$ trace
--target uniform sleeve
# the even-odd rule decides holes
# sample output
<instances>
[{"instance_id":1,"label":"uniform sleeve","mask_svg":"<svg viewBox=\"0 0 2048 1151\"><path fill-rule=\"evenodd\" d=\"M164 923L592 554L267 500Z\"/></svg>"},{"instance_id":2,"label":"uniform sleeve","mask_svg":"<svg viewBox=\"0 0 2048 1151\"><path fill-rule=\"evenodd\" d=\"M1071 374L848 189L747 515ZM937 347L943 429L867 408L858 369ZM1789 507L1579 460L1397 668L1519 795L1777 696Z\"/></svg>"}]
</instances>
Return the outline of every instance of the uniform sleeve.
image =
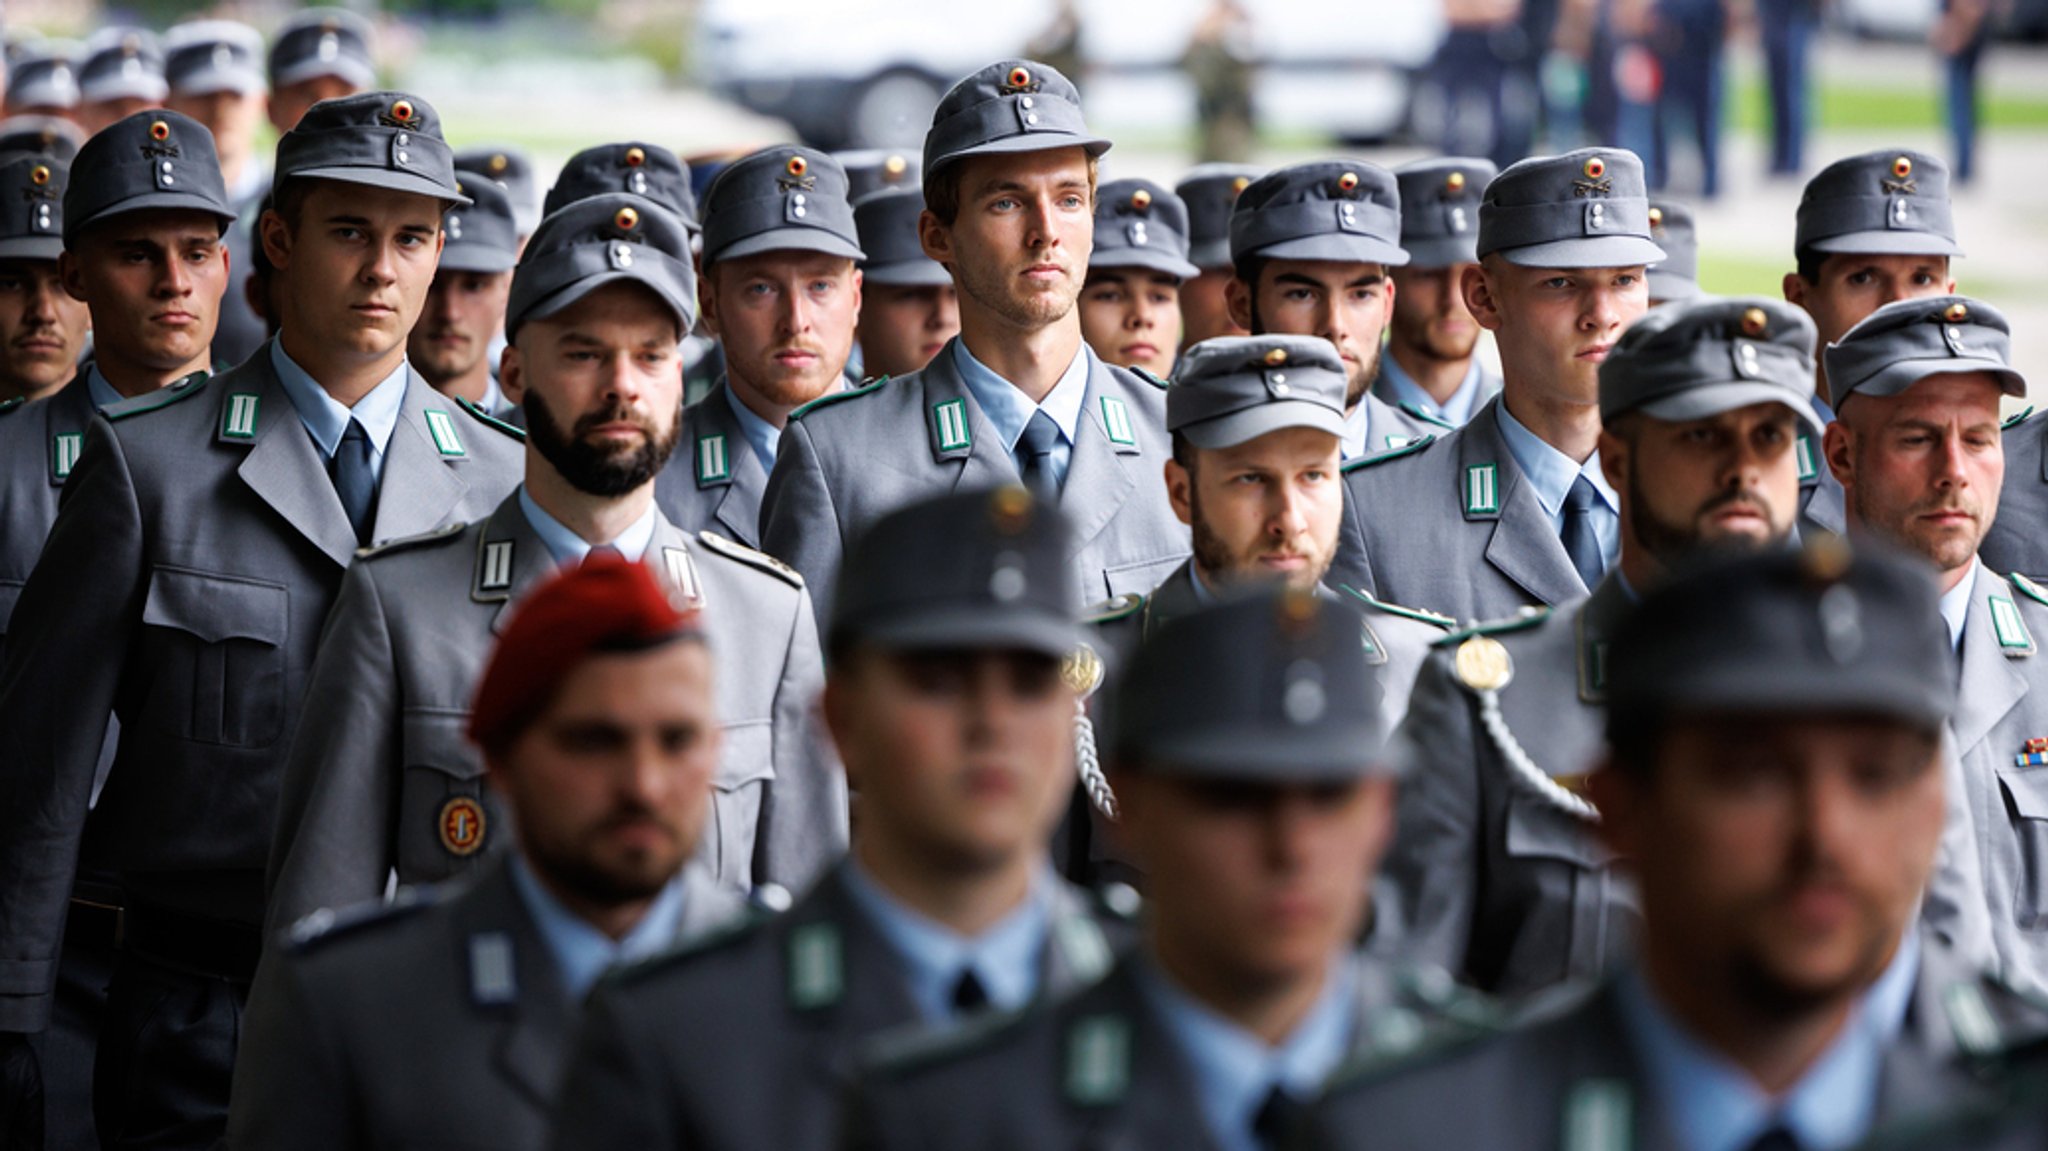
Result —
<instances>
[{"instance_id":1,"label":"uniform sleeve","mask_svg":"<svg viewBox=\"0 0 2048 1151\"><path fill-rule=\"evenodd\" d=\"M279 812L268 864L268 922L275 931L322 907L337 908L380 898L395 855L395 807L400 715L393 650L388 620L371 565L358 561L350 567L325 627L309 677L307 698L318 704L305 708L285 763Z\"/></svg>"},{"instance_id":2,"label":"uniform sleeve","mask_svg":"<svg viewBox=\"0 0 2048 1151\"><path fill-rule=\"evenodd\" d=\"M555 1151L613 1151L620 1148L681 1148L690 1145L669 1107L670 1094L663 1071L653 1063L656 1053L632 1033L630 1006L618 1003L611 991L601 984L585 1008L585 1018L556 1105L550 1146Z\"/></svg>"},{"instance_id":3,"label":"uniform sleeve","mask_svg":"<svg viewBox=\"0 0 2048 1151\"><path fill-rule=\"evenodd\" d=\"M848 840L848 799L843 768L820 719L819 705L824 679L822 656L807 590L799 596L774 706L773 747L775 779L767 797L756 842L753 875L800 893L846 848Z\"/></svg>"},{"instance_id":4,"label":"uniform sleeve","mask_svg":"<svg viewBox=\"0 0 2048 1151\"><path fill-rule=\"evenodd\" d=\"M1383 940L1376 931L1370 947L1376 952L1458 973L1462 968L1477 896L1479 845L1479 804L1475 740L1469 697L1456 682L1450 657L1438 652L1424 663L1409 701L1408 714L1395 736L1390 752L1406 767L1399 788L1395 840L1382 869L1381 895L1392 895L1391 921L1398 924L1399 936Z\"/></svg>"},{"instance_id":5,"label":"uniform sleeve","mask_svg":"<svg viewBox=\"0 0 2048 1151\"><path fill-rule=\"evenodd\" d=\"M844 553L838 513L807 424L802 420L791 420L780 439L776 461L763 496L760 527L763 550L787 563L803 576L810 593L815 616L821 627L830 619L830 595Z\"/></svg>"},{"instance_id":6,"label":"uniform sleeve","mask_svg":"<svg viewBox=\"0 0 2048 1151\"><path fill-rule=\"evenodd\" d=\"M225 1147L233 1151L340 1151L365 1144L361 1133L354 1130L351 1078L338 1049L338 1040L321 1016L322 997L306 981L295 957L272 954L262 963L244 1015L233 1080Z\"/></svg>"},{"instance_id":7,"label":"uniform sleeve","mask_svg":"<svg viewBox=\"0 0 2048 1151\"><path fill-rule=\"evenodd\" d=\"M1344 482L1343 507L1335 556L1324 582L1332 587L1350 587L1377 597L1379 593L1371 571L1370 561L1366 551L1357 485L1348 478Z\"/></svg>"},{"instance_id":8,"label":"uniform sleeve","mask_svg":"<svg viewBox=\"0 0 2048 1151\"><path fill-rule=\"evenodd\" d=\"M88 427L84 449L62 492L58 518L14 610L4 666L0 666L0 1031L38 1031L47 1024L59 948L97 761L139 624L146 579L143 534L133 481L122 446L104 418L95 418Z\"/></svg>"}]
</instances>

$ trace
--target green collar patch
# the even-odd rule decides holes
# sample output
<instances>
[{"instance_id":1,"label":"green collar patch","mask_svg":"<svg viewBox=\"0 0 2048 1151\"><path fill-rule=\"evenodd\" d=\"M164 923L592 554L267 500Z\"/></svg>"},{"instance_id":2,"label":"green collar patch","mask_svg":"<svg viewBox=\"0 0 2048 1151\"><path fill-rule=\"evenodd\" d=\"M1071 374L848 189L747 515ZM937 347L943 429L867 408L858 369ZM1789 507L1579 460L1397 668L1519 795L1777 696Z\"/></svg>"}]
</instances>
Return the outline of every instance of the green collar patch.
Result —
<instances>
[{"instance_id":1,"label":"green collar patch","mask_svg":"<svg viewBox=\"0 0 2048 1151\"><path fill-rule=\"evenodd\" d=\"M2027 421L2035 411L2034 406L2030 405L2028 407L2006 419L2001 425L2001 430L2009 430L2019 426Z\"/></svg>"},{"instance_id":2,"label":"green collar patch","mask_svg":"<svg viewBox=\"0 0 2048 1151\"><path fill-rule=\"evenodd\" d=\"M1795 442L1795 457L1799 482L1803 484L1815 481L1819 475L1814 441L1811 433L1801 432Z\"/></svg>"},{"instance_id":3,"label":"green collar patch","mask_svg":"<svg viewBox=\"0 0 2048 1151\"><path fill-rule=\"evenodd\" d=\"M1156 388L1163 391L1169 389L1171 385L1169 380L1153 374L1142 368L1134 367L1129 370L1146 382Z\"/></svg>"},{"instance_id":4,"label":"green collar patch","mask_svg":"<svg viewBox=\"0 0 2048 1151\"><path fill-rule=\"evenodd\" d=\"M722 433L710 433L699 437L695 444L696 462L696 481L699 488L729 483L731 478L731 467L727 449L727 436Z\"/></svg>"},{"instance_id":5,"label":"green collar patch","mask_svg":"<svg viewBox=\"0 0 2048 1151\"><path fill-rule=\"evenodd\" d=\"M445 458L461 458L466 456L466 452L453 420L446 411L438 409L427 409L425 415L429 432L441 456Z\"/></svg>"},{"instance_id":6,"label":"green collar patch","mask_svg":"<svg viewBox=\"0 0 2048 1151\"><path fill-rule=\"evenodd\" d=\"M4 415L21 407L27 402L25 397L17 396L4 401L0 401L0 415Z\"/></svg>"},{"instance_id":7,"label":"green collar patch","mask_svg":"<svg viewBox=\"0 0 2048 1151\"><path fill-rule=\"evenodd\" d=\"M965 455L972 451L972 439L965 398L957 397L934 404L931 411L934 438L940 456Z\"/></svg>"},{"instance_id":8,"label":"green collar patch","mask_svg":"<svg viewBox=\"0 0 2048 1151\"><path fill-rule=\"evenodd\" d=\"M816 1010L836 1005L844 992L843 949L838 928L833 923L821 921L799 925L792 930L788 943L788 1001L791 1008L798 1010Z\"/></svg>"},{"instance_id":9,"label":"green collar patch","mask_svg":"<svg viewBox=\"0 0 2048 1151\"><path fill-rule=\"evenodd\" d=\"M2009 657L2021 658L2036 655L2036 645L2026 624L2013 600L2003 595L1993 594L1987 597L1995 633L2001 650Z\"/></svg>"},{"instance_id":10,"label":"green collar patch","mask_svg":"<svg viewBox=\"0 0 2048 1151\"><path fill-rule=\"evenodd\" d=\"M2017 590L2028 598L2044 605L2048 605L2048 590L2028 577L2018 573L2012 573L2007 578Z\"/></svg>"},{"instance_id":11,"label":"green collar patch","mask_svg":"<svg viewBox=\"0 0 2048 1151\"><path fill-rule=\"evenodd\" d=\"M1437 441L1437 437L1425 435L1401 446L1378 453L1366 455L1346 462L1341 466L1341 471L1348 474L1353 471L1374 466L1418 453Z\"/></svg>"},{"instance_id":12,"label":"green collar patch","mask_svg":"<svg viewBox=\"0 0 2048 1151\"><path fill-rule=\"evenodd\" d=\"M687 549L678 547L663 547L664 568L670 587L685 610L700 610L705 606L702 585L691 555Z\"/></svg>"},{"instance_id":13,"label":"green collar patch","mask_svg":"<svg viewBox=\"0 0 2048 1151\"><path fill-rule=\"evenodd\" d=\"M1104 395L1099 402L1105 430L1112 444L1120 448L1136 449L1138 443L1128 410L1122 399Z\"/></svg>"},{"instance_id":14,"label":"green collar patch","mask_svg":"<svg viewBox=\"0 0 2048 1151\"><path fill-rule=\"evenodd\" d=\"M1632 1097L1628 1083L1624 1080L1600 1079L1584 1081L1574 1085L1566 1101L1560 1144L1561 1151L1626 1151L1633 1143Z\"/></svg>"},{"instance_id":15,"label":"green collar patch","mask_svg":"<svg viewBox=\"0 0 2048 1151\"><path fill-rule=\"evenodd\" d=\"M1944 988L1942 995L1943 1007L1959 1048L1970 1056L1982 1058L1998 1054L2004 1046L2000 1028L1981 988L1974 982L1962 981Z\"/></svg>"},{"instance_id":16,"label":"green collar patch","mask_svg":"<svg viewBox=\"0 0 2048 1151\"><path fill-rule=\"evenodd\" d=\"M1077 1020L1068 1033L1064 1083L1065 1095L1071 1103L1081 1106L1102 1106L1119 1102L1128 1090L1131 1073L1131 1029L1126 1019L1112 1015L1096 1015Z\"/></svg>"},{"instance_id":17,"label":"green collar patch","mask_svg":"<svg viewBox=\"0 0 2048 1151\"><path fill-rule=\"evenodd\" d=\"M1337 590L1379 611L1424 623L1445 631L1456 628L1456 621L1451 617L1425 610L1412 608L1380 600L1369 593L1348 585L1339 585Z\"/></svg>"},{"instance_id":18,"label":"green collar patch","mask_svg":"<svg viewBox=\"0 0 2048 1151\"><path fill-rule=\"evenodd\" d=\"M255 439L259 424L260 398L255 393L235 392L229 394L223 413L220 435L223 439L247 442Z\"/></svg>"},{"instance_id":19,"label":"green collar patch","mask_svg":"<svg viewBox=\"0 0 2048 1151\"><path fill-rule=\"evenodd\" d=\"M1099 625L1127 617L1137 612L1145 605L1146 597L1133 593L1126 593L1087 607L1082 614L1083 623L1094 625Z\"/></svg>"},{"instance_id":20,"label":"green collar patch","mask_svg":"<svg viewBox=\"0 0 2048 1151\"><path fill-rule=\"evenodd\" d=\"M51 474L53 482L62 483L75 467L83 446L83 433L75 432L58 433L53 436L51 451Z\"/></svg>"},{"instance_id":21,"label":"green collar patch","mask_svg":"<svg viewBox=\"0 0 2048 1151\"><path fill-rule=\"evenodd\" d=\"M1499 470L1497 463L1486 462L1469 465L1465 468L1463 490L1465 515L1468 519L1497 517L1500 511Z\"/></svg>"}]
</instances>

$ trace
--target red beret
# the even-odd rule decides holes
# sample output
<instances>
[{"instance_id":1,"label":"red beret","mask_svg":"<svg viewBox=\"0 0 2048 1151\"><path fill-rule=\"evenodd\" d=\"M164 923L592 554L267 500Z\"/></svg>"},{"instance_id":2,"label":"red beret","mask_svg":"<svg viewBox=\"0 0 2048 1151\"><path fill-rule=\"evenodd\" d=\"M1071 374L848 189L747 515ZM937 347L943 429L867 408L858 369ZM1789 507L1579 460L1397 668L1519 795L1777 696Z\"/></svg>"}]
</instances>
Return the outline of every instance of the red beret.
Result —
<instances>
[{"instance_id":1,"label":"red beret","mask_svg":"<svg viewBox=\"0 0 2048 1151\"><path fill-rule=\"evenodd\" d=\"M515 733L546 707L563 679L594 652L640 650L699 632L697 612L679 610L647 566L615 557L598 556L578 566L566 568L536 587L522 600L496 645L478 685L470 713L468 736L481 747Z\"/></svg>"}]
</instances>

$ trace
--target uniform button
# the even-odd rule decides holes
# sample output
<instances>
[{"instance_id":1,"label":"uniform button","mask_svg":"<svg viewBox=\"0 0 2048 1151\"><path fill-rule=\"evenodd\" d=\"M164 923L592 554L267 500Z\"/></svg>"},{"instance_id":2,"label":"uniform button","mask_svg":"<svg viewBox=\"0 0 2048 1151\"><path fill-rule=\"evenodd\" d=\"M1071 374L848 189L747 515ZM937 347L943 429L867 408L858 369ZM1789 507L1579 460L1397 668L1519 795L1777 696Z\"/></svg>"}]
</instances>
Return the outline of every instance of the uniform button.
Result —
<instances>
[{"instance_id":1,"label":"uniform button","mask_svg":"<svg viewBox=\"0 0 2048 1151\"><path fill-rule=\"evenodd\" d=\"M793 215L799 218L804 218L807 214L807 209L803 207L799 206L793 209Z\"/></svg>"},{"instance_id":2,"label":"uniform button","mask_svg":"<svg viewBox=\"0 0 2048 1151\"><path fill-rule=\"evenodd\" d=\"M806 203L806 199L803 194L799 193L792 197L793 203L797 206L801 207Z\"/></svg>"},{"instance_id":3,"label":"uniform button","mask_svg":"<svg viewBox=\"0 0 2048 1151\"><path fill-rule=\"evenodd\" d=\"M1024 108L1029 109L1035 107L1033 97L1026 96L1021 99L1021 103Z\"/></svg>"},{"instance_id":4,"label":"uniform button","mask_svg":"<svg viewBox=\"0 0 2048 1151\"><path fill-rule=\"evenodd\" d=\"M401 146L409 145L409 135L402 132L398 134L396 142Z\"/></svg>"},{"instance_id":5,"label":"uniform button","mask_svg":"<svg viewBox=\"0 0 2048 1151\"><path fill-rule=\"evenodd\" d=\"M1960 328L1951 326L1948 330L1948 335L1951 340L1960 340L1962 334Z\"/></svg>"},{"instance_id":6,"label":"uniform button","mask_svg":"<svg viewBox=\"0 0 2048 1151\"><path fill-rule=\"evenodd\" d=\"M1039 117L1034 112L1025 117L1027 125L1036 125L1039 121Z\"/></svg>"},{"instance_id":7,"label":"uniform button","mask_svg":"<svg viewBox=\"0 0 2048 1151\"><path fill-rule=\"evenodd\" d=\"M397 153L397 159L400 164L405 164L409 163L409 155L406 151L402 150Z\"/></svg>"}]
</instances>

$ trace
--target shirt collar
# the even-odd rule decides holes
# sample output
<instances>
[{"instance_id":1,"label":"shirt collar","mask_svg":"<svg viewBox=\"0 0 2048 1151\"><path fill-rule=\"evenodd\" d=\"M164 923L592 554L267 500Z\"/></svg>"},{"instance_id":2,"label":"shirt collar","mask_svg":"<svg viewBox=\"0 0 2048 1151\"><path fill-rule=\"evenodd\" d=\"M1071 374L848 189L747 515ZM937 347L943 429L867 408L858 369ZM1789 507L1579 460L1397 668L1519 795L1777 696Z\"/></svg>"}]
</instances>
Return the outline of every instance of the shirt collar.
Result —
<instances>
[{"instance_id":1,"label":"shirt collar","mask_svg":"<svg viewBox=\"0 0 2048 1151\"><path fill-rule=\"evenodd\" d=\"M1864 995L1863 1016L1881 1044L1894 1043L1904 1028L1918 980L1921 949L1919 931L1909 926L1885 970Z\"/></svg>"},{"instance_id":2,"label":"shirt collar","mask_svg":"<svg viewBox=\"0 0 2048 1151\"><path fill-rule=\"evenodd\" d=\"M970 394L998 432L1007 451L1014 453L1025 427L1035 412L1042 410L1052 418L1069 444L1077 442L1078 426L1084 401L1092 354L1084 342L1043 402L1034 404L1025 393L975 358L963 339L954 341L954 364Z\"/></svg>"},{"instance_id":3,"label":"shirt collar","mask_svg":"<svg viewBox=\"0 0 2048 1151\"><path fill-rule=\"evenodd\" d=\"M1622 1024L1632 1042L1645 1078L1686 1151L1740 1151L1773 1126L1785 1126L1806 1149L1829 1151L1858 1143L1871 1127L1875 1116L1883 1043L1881 1026L1872 1026L1868 993L1853 1009L1849 1023L1792 1088L1776 1100L1763 1092L1741 1068L1701 1043L1665 1012L1639 971L1630 970L1618 978L1617 998Z\"/></svg>"},{"instance_id":4,"label":"shirt collar","mask_svg":"<svg viewBox=\"0 0 2048 1151\"><path fill-rule=\"evenodd\" d=\"M582 563L594 545L583 539L539 506L531 497L523 483L519 489L519 503L529 525L541 539L558 566ZM606 542L617 549L625 559L640 563L651 542L657 518L657 507L651 500L645 512L614 539Z\"/></svg>"},{"instance_id":5,"label":"shirt collar","mask_svg":"<svg viewBox=\"0 0 2048 1151\"><path fill-rule=\"evenodd\" d=\"M765 470L772 471L779 446L781 430L754 412L735 394L728 380L721 389L725 400L754 454Z\"/></svg>"},{"instance_id":6,"label":"shirt collar","mask_svg":"<svg viewBox=\"0 0 2048 1151\"><path fill-rule=\"evenodd\" d=\"M615 941L559 902L534 875L517 851L510 853L509 866L514 886L529 912L560 973L565 990L573 1001L581 1001L607 969L619 963L645 958L673 944L680 933L686 902L686 887L680 873L662 888L641 918L623 938Z\"/></svg>"},{"instance_id":7,"label":"shirt collar","mask_svg":"<svg viewBox=\"0 0 2048 1151\"><path fill-rule=\"evenodd\" d=\"M1514 417L1504 402L1497 406L1499 429L1514 461L1531 485L1542 507L1553 519L1560 514L1566 497L1576 480L1582 475L1589 479L1607 508L1619 515L1618 495L1602 474L1597 449L1581 465L1530 431Z\"/></svg>"},{"instance_id":8,"label":"shirt collar","mask_svg":"<svg viewBox=\"0 0 2048 1151\"><path fill-rule=\"evenodd\" d=\"M937 1022L953 1018L952 992L964 970L971 968L994 1008L1018 1010L1031 1002L1038 992L1040 960L1048 937L1056 880L1047 867L1035 876L1024 903L976 937L966 937L902 904L870 877L856 860L849 859L844 871L845 886L857 907L867 915L904 963L910 992L925 1019Z\"/></svg>"},{"instance_id":9,"label":"shirt collar","mask_svg":"<svg viewBox=\"0 0 2048 1151\"><path fill-rule=\"evenodd\" d=\"M1952 650L1959 647L1967 619L1979 569L1980 561L1973 555L1970 565L1962 579L1952 588L1940 596L1939 611L1950 633Z\"/></svg>"},{"instance_id":10,"label":"shirt collar","mask_svg":"<svg viewBox=\"0 0 2048 1151\"><path fill-rule=\"evenodd\" d=\"M123 401L125 397L104 377L95 364L89 364L85 380L89 400L95 409L103 409Z\"/></svg>"},{"instance_id":11,"label":"shirt collar","mask_svg":"<svg viewBox=\"0 0 2048 1151\"><path fill-rule=\"evenodd\" d=\"M1481 388L1482 373L1478 357L1471 358L1467 372L1458 387L1446 401L1438 404L1399 364L1383 347L1377 370L1393 392L1397 403L1410 403L1429 415L1459 426L1468 422L1476 406Z\"/></svg>"},{"instance_id":12,"label":"shirt collar","mask_svg":"<svg viewBox=\"0 0 2048 1151\"><path fill-rule=\"evenodd\" d=\"M1185 992L1147 958L1133 966L1141 991L1159 1015L1197 1081L1197 1094L1208 1128L1220 1146L1229 1149L1252 1147L1252 1124L1274 1086L1282 1087L1297 1100L1309 1101L1349 1052L1355 1026L1354 998L1356 973L1351 964L1339 955L1329 963L1323 989L1307 1015L1279 1044L1272 1046Z\"/></svg>"},{"instance_id":13,"label":"shirt collar","mask_svg":"<svg viewBox=\"0 0 2048 1151\"><path fill-rule=\"evenodd\" d=\"M282 340L271 340L270 351L272 366L292 405L324 456L332 459L351 418L361 423L379 457L385 452L399 416L409 375L409 363L402 359L392 373L374 387L351 408L337 401L284 351Z\"/></svg>"}]
</instances>

